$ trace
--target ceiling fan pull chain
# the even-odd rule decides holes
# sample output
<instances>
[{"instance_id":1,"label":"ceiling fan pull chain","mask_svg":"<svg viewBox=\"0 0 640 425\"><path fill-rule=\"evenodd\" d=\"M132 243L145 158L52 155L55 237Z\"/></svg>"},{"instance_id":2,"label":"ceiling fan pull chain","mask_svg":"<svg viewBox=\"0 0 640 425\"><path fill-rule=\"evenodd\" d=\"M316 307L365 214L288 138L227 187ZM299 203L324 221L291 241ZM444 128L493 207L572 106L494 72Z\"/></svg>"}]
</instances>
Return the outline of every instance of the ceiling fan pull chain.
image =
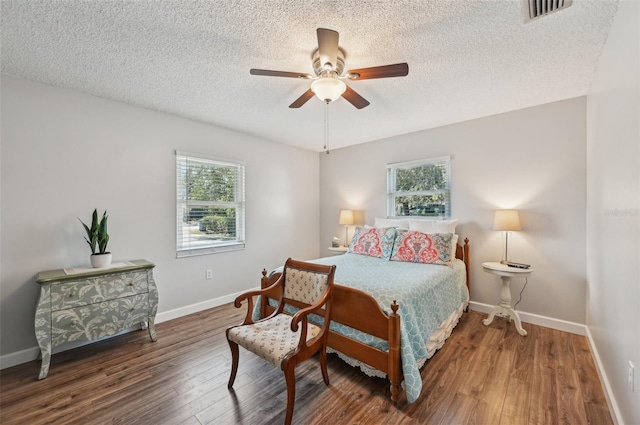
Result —
<instances>
[{"instance_id":1,"label":"ceiling fan pull chain","mask_svg":"<svg viewBox=\"0 0 640 425\"><path fill-rule=\"evenodd\" d=\"M328 106L330 102L327 100L323 103L325 103L324 108L324 149L327 155L328 153L329 155L328 140L328 128L329 130L328 121Z\"/></svg>"}]
</instances>

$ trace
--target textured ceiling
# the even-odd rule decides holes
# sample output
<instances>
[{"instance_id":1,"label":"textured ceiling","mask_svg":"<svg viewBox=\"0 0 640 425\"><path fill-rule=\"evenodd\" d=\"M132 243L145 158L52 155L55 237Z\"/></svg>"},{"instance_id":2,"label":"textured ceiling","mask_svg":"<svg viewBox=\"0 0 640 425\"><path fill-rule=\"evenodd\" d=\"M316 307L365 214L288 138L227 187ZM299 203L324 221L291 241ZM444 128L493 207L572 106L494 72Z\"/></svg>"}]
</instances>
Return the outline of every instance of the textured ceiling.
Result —
<instances>
[{"instance_id":1,"label":"textured ceiling","mask_svg":"<svg viewBox=\"0 0 640 425\"><path fill-rule=\"evenodd\" d=\"M350 86L372 104L359 111L342 98L329 105L330 147L336 148L587 94L618 3L617 0L575 0L570 8L524 24L521 0L490 1L436 0L372 0L150 1L81 0L69 1L2 0L2 72L12 75L246 132L275 141L319 151L323 144L323 103L315 97L298 110L287 107L310 86L310 81L249 75L249 68L256 68L313 73L310 56L317 47L316 28L323 27L339 31L341 48L346 52L345 70L403 62L410 64L408 77L349 82Z\"/></svg>"}]
</instances>

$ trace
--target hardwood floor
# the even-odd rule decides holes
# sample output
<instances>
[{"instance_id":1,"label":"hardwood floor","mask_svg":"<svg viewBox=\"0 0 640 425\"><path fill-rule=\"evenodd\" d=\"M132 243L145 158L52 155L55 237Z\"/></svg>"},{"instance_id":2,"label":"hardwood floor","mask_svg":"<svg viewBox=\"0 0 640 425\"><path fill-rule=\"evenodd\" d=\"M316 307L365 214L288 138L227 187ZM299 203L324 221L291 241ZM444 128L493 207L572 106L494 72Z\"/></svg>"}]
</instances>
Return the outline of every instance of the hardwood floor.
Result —
<instances>
[{"instance_id":1,"label":"hardwood floor","mask_svg":"<svg viewBox=\"0 0 640 425\"><path fill-rule=\"evenodd\" d=\"M185 424L281 424L285 420L286 388L282 372L254 355L242 350L234 392L226 388L230 370L230 353L224 334L225 327L241 321L242 311L229 304L157 325L158 341L152 344L146 331L135 332L55 355L47 378L38 382L39 362L32 362L0 372L0 423L5 424ZM586 339L580 336L527 324L528 337L517 335L514 325L498 318L488 327L481 324L482 314L471 312L465 314L445 345L422 369L423 391L418 401L409 405L403 395L397 408L389 403L388 380L369 377L347 365L334 355L329 355L330 387L324 386L317 358L298 366L294 422L298 424L472 424L478 425L551 424L613 424Z\"/></svg>"}]
</instances>

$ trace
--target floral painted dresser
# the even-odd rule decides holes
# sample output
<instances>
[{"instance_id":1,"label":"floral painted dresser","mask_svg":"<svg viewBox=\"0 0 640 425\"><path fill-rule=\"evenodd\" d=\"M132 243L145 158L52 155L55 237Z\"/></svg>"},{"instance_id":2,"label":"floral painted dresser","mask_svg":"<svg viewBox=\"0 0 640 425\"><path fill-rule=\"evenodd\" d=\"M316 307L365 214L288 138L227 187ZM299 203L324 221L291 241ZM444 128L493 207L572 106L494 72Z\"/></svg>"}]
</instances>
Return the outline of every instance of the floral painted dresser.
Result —
<instances>
[{"instance_id":1,"label":"floral painted dresser","mask_svg":"<svg viewBox=\"0 0 640 425\"><path fill-rule=\"evenodd\" d=\"M157 341L154 325L158 302L158 294L152 271L156 265L143 259L113 264L110 268L96 269L64 269L39 272L37 279L41 289L35 316L35 332L41 353L42 361L38 380L45 378L48 373L53 348L72 341L91 341L112 335L139 325L143 328L147 327L152 341Z\"/></svg>"}]
</instances>

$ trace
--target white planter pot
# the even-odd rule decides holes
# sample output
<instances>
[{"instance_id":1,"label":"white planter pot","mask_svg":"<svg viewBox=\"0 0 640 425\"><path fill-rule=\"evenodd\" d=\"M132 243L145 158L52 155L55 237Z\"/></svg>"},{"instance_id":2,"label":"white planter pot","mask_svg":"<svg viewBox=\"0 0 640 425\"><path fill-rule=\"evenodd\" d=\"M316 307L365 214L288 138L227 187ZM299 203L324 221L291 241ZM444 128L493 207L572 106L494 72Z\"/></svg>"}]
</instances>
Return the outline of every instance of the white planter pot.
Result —
<instances>
[{"instance_id":1,"label":"white planter pot","mask_svg":"<svg viewBox=\"0 0 640 425\"><path fill-rule=\"evenodd\" d=\"M107 253L103 254L91 254L90 259L92 267L97 268L103 268L107 267L111 264L112 258L112 254L110 253Z\"/></svg>"}]
</instances>

